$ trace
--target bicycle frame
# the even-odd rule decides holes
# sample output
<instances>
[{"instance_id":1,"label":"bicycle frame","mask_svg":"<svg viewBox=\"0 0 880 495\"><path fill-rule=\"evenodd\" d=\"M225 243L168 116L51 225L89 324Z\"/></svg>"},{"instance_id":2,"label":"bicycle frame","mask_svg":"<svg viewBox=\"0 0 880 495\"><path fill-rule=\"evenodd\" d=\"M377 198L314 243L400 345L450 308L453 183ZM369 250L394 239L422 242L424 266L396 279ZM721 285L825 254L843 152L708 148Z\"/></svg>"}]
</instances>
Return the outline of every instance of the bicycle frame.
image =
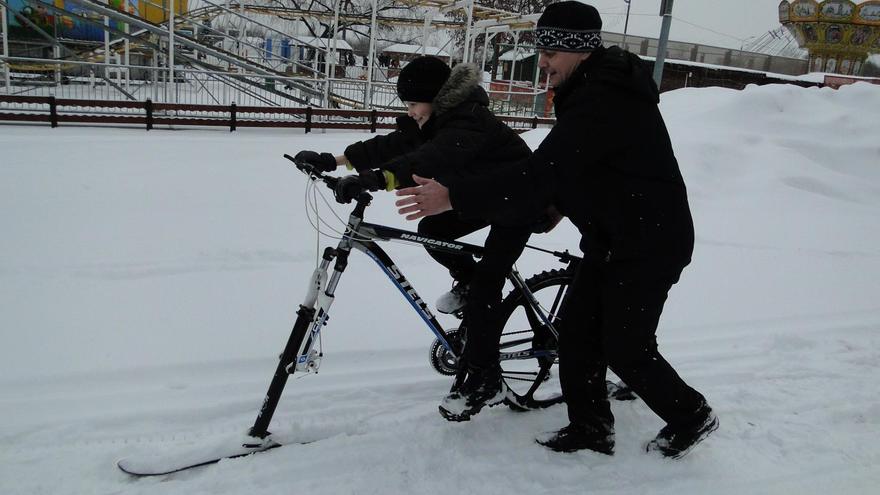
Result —
<instances>
[{"instance_id":1,"label":"bicycle frame","mask_svg":"<svg viewBox=\"0 0 880 495\"><path fill-rule=\"evenodd\" d=\"M325 248L321 261L310 278L304 300L297 312L297 318L286 346L282 354L260 411L249 435L258 439L264 439L269 435L268 426L280 399L281 394L289 376L297 371L306 372L316 371L320 364L321 355L314 349L322 328L326 323L339 281L347 266L350 253L353 249L363 252L379 266L423 320L434 335L453 356L458 357L448 340L448 335L419 294L390 257L375 241L386 241L397 240L421 245L427 248L481 257L485 250L480 246L437 238L395 228L363 222L364 211L373 198L368 192L362 192L356 200L357 204L350 215L346 229L336 248ZM558 339L558 334L549 317L543 310L519 273L513 268L509 277L515 288L525 294L530 308ZM500 353L500 359L529 359L551 354L549 351ZM564 262L570 262L574 258L567 253L552 253ZM331 263L334 263L332 274L327 273ZM324 177L312 175L312 179Z\"/></svg>"}]
</instances>

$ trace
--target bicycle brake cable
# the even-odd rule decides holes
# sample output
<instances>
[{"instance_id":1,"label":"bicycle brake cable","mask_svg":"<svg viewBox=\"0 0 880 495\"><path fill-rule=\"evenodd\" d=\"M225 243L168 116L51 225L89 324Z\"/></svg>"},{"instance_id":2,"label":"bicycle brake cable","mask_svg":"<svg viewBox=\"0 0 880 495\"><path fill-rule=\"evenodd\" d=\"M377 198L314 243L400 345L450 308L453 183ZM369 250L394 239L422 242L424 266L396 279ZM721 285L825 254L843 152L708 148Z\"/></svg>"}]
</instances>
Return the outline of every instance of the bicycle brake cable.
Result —
<instances>
[{"instance_id":1,"label":"bicycle brake cable","mask_svg":"<svg viewBox=\"0 0 880 495\"><path fill-rule=\"evenodd\" d=\"M316 233L315 265L317 268L320 264L320 241L321 233L319 229L314 229ZM320 225L320 219L319 214L317 210L317 199L313 191L313 202L315 206L316 222ZM307 205L309 200L308 193L308 183L307 185L306 199ZM309 177L309 183L313 182L311 174ZM309 218L308 207L306 213Z\"/></svg>"},{"instance_id":2,"label":"bicycle brake cable","mask_svg":"<svg viewBox=\"0 0 880 495\"><path fill-rule=\"evenodd\" d=\"M341 225L347 226L349 224L338 215L331 204L317 186L317 180L312 180L314 176L310 174L306 192L307 219L319 237L323 235L331 239L338 240L347 237L357 240L368 241L379 239L398 244L414 247L413 243L397 239L385 239L375 236L366 235L360 232L348 234L344 231L339 231L330 223L320 218L317 197L320 196L322 200L332 214ZM309 189L311 189L313 203L309 203L308 198ZM313 222L308 210L314 211L315 216L315 222ZM324 226L332 232L333 234L322 231L320 226ZM320 250L319 245L315 254Z\"/></svg>"},{"instance_id":3,"label":"bicycle brake cable","mask_svg":"<svg viewBox=\"0 0 880 495\"><path fill-rule=\"evenodd\" d=\"M321 219L318 207L317 196L317 190L312 179L306 184L305 199L305 207L307 219L312 227L316 232L319 239L322 234L332 239L338 239L341 237L337 237L322 231L320 227L323 224L329 227L332 232L338 234L338 232L333 229L331 225ZM315 219L313 222L311 215L312 211L315 215ZM310 192L312 201L310 203Z\"/></svg>"},{"instance_id":4,"label":"bicycle brake cable","mask_svg":"<svg viewBox=\"0 0 880 495\"><path fill-rule=\"evenodd\" d=\"M358 240L363 240L367 241L375 239L375 237L366 235L360 233L346 234L346 232L337 230L333 225L328 222L321 220L318 213L317 200L317 196L313 208L315 212L318 225L312 224L313 228L320 231L320 233L330 238L338 240L347 237ZM312 184L313 190L317 193L339 223L347 227L348 223L337 214L328 200L315 184ZM336 235L335 236L319 230L321 225L325 226Z\"/></svg>"}]
</instances>

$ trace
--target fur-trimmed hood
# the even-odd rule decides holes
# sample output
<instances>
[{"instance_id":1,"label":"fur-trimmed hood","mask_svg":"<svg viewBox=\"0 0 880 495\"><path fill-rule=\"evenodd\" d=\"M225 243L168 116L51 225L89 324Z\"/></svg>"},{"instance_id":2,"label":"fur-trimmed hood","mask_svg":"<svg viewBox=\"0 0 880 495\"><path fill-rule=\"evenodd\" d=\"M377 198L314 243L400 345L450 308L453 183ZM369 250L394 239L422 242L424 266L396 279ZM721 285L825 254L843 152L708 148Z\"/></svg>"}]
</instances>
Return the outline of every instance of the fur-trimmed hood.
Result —
<instances>
[{"instance_id":1,"label":"fur-trimmed hood","mask_svg":"<svg viewBox=\"0 0 880 495\"><path fill-rule=\"evenodd\" d=\"M459 64L453 68L448 78L432 102L434 115L438 116L467 101L472 101L488 106L488 97L485 92L480 86L482 75L478 67L473 64Z\"/></svg>"},{"instance_id":2,"label":"fur-trimmed hood","mask_svg":"<svg viewBox=\"0 0 880 495\"><path fill-rule=\"evenodd\" d=\"M420 128L410 116L400 118L397 131L384 135L380 135L348 147L344 154L359 172L376 168L392 173L400 187L414 187L413 175L431 177L448 187L459 181L471 180L476 175L520 163L531 155L531 151L521 137L490 112L488 95L480 85L481 73L476 66L460 64L451 70L432 99L432 115Z\"/></svg>"}]
</instances>

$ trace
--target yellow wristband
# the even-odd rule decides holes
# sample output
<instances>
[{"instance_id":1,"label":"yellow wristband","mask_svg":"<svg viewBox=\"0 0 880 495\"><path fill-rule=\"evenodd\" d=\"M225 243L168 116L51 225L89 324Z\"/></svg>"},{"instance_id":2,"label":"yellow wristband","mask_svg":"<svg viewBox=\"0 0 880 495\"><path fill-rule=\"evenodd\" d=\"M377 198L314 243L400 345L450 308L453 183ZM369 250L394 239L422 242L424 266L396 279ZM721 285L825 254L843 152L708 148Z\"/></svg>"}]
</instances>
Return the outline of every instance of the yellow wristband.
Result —
<instances>
[{"instance_id":1,"label":"yellow wristband","mask_svg":"<svg viewBox=\"0 0 880 495\"><path fill-rule=\"evenodd\" d=\"M385 179L386 183L386 191L394 191L399 184L396 179L395 175L391 172L387 170L383 170L383 175Z\"/></svg>"}]
</instances>

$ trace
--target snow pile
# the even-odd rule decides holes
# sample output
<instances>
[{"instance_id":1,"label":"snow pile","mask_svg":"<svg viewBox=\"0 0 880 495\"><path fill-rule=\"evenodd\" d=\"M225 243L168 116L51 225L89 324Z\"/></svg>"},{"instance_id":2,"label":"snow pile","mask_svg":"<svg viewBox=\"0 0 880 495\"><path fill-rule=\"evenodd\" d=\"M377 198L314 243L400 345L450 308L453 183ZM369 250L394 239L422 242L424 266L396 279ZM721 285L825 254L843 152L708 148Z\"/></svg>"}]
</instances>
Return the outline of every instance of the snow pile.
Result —
<instances>
[{"instance_id":1,"label":"snow pile","mask_svg":"<svg viewBox=\"0 0 880 495\"><path fill-rule=\"evenodd\" d=\"M554 454L533 444L534 435L566 424L564 406L521 415L496 406L465 424L445 423L435 409L450 382L429 369L426 353L432 336L370 260L353 254L324 334L325 358L319 375L291 381L270 429L281 443L308 442L162 479L133 480L114 468L115 459L137 452L176 452L238 436L252 424L315 262L316 237L305 216L304 178L280 156L304 148L338 152L365 133L296 134L289 131L187 131L2 126L0 132L4 153L0 174L0 493L279 493L295 489L308 493L869 493L880 483L880 403L873 384L880 382L880 151L875 128L880 109L880 87L859 83L836 90L779 86L750 87L743 91L712 88L678 90L663 95L662 107L690 193L698 236L695 259L671 294L658 336L666 356L689 382L706 394L721 418L721 429L687 459L670 463L642 453L642 445L663 425L640 401L613 404L618 429L616 456ZM393 244L387 249L427 302L449 287L449 277L417 248ZM533 237L532 244L555 249L576 249L578 235L566 222L550 235ZM368 221L413 228L394 213L392 196L382 194L368 211ZM539 272L552 262L544 255L529 253L517 264L523 273ZM319 197L323 220L338 225ZM539 130L526 135L535 146L547 132Z\"/></svg>"}]
</instances>

